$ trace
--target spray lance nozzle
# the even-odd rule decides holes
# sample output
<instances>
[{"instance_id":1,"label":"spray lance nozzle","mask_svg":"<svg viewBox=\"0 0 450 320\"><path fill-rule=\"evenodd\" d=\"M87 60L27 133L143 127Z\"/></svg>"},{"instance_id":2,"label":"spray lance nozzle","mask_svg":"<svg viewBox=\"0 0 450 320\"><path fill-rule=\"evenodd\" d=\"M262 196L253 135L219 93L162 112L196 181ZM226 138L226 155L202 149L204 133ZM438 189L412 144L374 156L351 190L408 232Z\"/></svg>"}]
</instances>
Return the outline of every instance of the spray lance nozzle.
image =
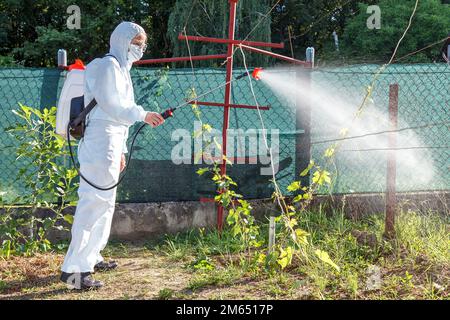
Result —
<instances>
[{"instance_id":1,"label":"spray lance nozzle","mask_svg":"<svg viewBox=\"0 0 450 320\"><path fill-rule=\"evenodd\" d=\"M251 74L252 77L256 80L260 80L261 78L261 73L263 70L263 68L257 67L259 68L255 68ZM244 77L248 76L250 73L250 71L247 72L247 71L242 74L236 77L235 79L238 80L243 78Z\"/></svg>"},{"instance_id":2,"label":"spray lance nozzle","mask_svg":"<svg viewBox=\"0 0 450 320\"><path fill-rule=\"evenodd\" d=\"M260 80L262 75L261 76L263 69L264 68L256 68L253 70L252 77L256 80Z\"/></svg>"}]
</instances>

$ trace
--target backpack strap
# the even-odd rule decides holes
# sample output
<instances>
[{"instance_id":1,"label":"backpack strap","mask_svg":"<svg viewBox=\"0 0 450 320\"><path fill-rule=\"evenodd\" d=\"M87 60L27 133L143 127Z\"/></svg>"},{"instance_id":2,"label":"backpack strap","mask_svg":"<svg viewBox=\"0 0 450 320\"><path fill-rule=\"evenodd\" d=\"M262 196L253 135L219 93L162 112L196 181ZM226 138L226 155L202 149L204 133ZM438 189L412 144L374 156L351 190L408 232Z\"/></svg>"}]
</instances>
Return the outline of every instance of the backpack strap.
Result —
<instances>
[{"instance_id":1,"label":"backpack strap","mask_svg":"<svg viewBox=\"0 0 450 320\"><path fill-rule=\"evenodd\" d=\"M112 57L120 64L119 60L117 59L118 58L113 55L109 53L107 54L103 57L111 56Z\"/></svg>"},{"instance_id":2,"label":"backpack strap","mask_svg":"<svg viewBox=\"0 0 450 320\"><path fill-rule=\"evenodd\" d=\"M82 121L84 121L88 113L97 105L97 100L96 102L95 97L83 110L76 118L71 121L70 125L73 129L74 128L81 124Z\"/></svg>"}]
</instances>

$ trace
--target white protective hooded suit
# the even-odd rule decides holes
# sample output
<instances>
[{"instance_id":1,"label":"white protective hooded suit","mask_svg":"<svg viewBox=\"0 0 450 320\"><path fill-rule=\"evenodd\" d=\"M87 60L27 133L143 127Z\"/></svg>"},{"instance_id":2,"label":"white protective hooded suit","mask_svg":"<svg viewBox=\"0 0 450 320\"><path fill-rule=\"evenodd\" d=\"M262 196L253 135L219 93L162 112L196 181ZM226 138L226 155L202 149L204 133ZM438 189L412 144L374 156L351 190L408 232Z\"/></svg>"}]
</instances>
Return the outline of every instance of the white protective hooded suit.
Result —
<instances>
[{"instance_id":1,"label":"white protective hooded suit","mask_svg":"<svg viewBox=\"0 0 450 320\"><path fill-rule=\"evenodd\" d=\"M144 29L136 24L128 22L121 22L113 32L110 39L110 55L100 59L96 59L87 65L85 75L85 106L95 97L98 104L88 115L86 131L78 146L78 155L81 173L90 181L101 187L108 187L118 182L120 172L121 154L127 152L126 147L129 126L138 121L144 121L147 113L143 108L135 103L132 83L129 72L133 62L141 56L136 57L136 52L131 45L132 39L140 33L144 33ZM89 185L81 177L78 192L79 198L72 228L72 239L61 270L68 273L83 272L93 272L95 265L103 260L100 253L106 245L109 237L115 205L116 193L116 188L106 191L99 190Z\"/></svg>"}]
</instances>

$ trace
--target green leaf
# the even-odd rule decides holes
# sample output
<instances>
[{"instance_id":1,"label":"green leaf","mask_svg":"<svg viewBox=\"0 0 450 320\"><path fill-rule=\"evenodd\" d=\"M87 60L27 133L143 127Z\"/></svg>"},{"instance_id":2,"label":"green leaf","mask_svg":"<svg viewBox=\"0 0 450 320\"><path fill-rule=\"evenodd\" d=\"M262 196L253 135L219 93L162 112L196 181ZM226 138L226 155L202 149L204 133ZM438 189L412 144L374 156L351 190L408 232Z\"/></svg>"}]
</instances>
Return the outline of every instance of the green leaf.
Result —
<instances>
[{"instance_id":1,"label":"green leaf","mask_svg":"<svg viewBox=\"0 0 450 320\"><path fill-rule=\"evenodd\" d=\"M294 227L298 224L298 223L297 219L293 218L291 219L289 219L287 223L289 227L293 228Z\"/></svg>"},{"instance_id":2,"label":"green leaf","mask_svg":"<svg viewBox=\"0 0 450 320\"><path fill-rule=\"evenodd\" d=\"M284 257L277 260L278 263L281 267L283 269L287 266L289 262L287 257Z\"/></svg>"},{"instance_id":3,"label":"green leaf","mask_svg":"<svg viewBox=\"0 0 450 320\"><path fill-rule=\"evenodd\" d=\"M322 184L327 183L330 184L331 182L330 172L323 170L318 170L314 172L312 182L317 184L320 185L324 185Z\"/></svg>"},{"instance_id":4,"label":"green leaf","mask_svg":"<svg viewBox=\"0 0 450 320\"><path fill-rule=\"evenodd\" d=\"M205 168L201 168L196 171L197 174L201 176L202 175L207 172L211 170L210 169L206 167Z\"/></svg>"},{"instance_id":5,"label":"green leaf","mask_svg":"<svg viewBox=\"0 0 450 320\"><path fill-rule=\"evenodd\" d=\"M63 216L63 219L70 224L73 224L74 219L73 215L67 214Z\"/></svg>"},{"instance_id":6,"label":"green leaf","mask_svg":"<svg viewBox=\"0 0 450 320\"><path fill-rule=\"evenodd\" d=\"M335 148L333 147L328 148L325 152L324 155L324 156L329 158L333 156L335 153Z\"/></svg>"},{"instance_id":7,"label":"green leaf","mask_svg":"<svg viewBox=\"0 0 450 320\"><path fill-rule=\"evenodd\" d=\"M313 160L311 160L310 163L307 168L303 170L300 174L301 177L302 175L302 177L307 175L314 165L315 164Z\"/></svg>"},{"instance_id":8,"label":"green leaf","mask_svg":"<svg viewBox=\"0 0 450 320\"><path fill-rule=\"evenodd\" d=\"M295 234L298 242L304 245L308 244L308 240L307 239L310 234L304 230L299 228L295 230Z\"/></svg>"},{"instance_id":9,"label":"green leaf","mask_svg":"<svg viewBox=\"0 0 450 320\"><path fill-rule=\"evenodd\" d=\"M299 181L295 181L291 183L287 188L288 191L293 192L299 190L301 187L301 182Z\"/></svg>"},{"instance_id":10,"label":"green leaf","mask_svg":"<svg viewBox=\"0 0 450 320\"><path fill-rule=\"evenodd\" d=\"M203 124L202 127L203 131L211 132L212 128L211 125L207 124Z\"/></svg>"},{"instance_id":11,"label":"green leaf","mask_svg":"<svg viewBox=\"0 0 450 320\"><path fill-rule=\"evenodd\" d=\"M239 224L235 224L232 229L233 231L233 236L236 236L242 233L242 229Z\"/></svg>"},{"instance_id":12,"label":"green leaf","mask_svg":"<svg viewBox=\"0 0 450 320\"><path fill-rule=\"evenodd\" d=\"M280 255L278 259L277 258L277 262L281 267L282 269L286 268L292 261L292 249L291 247L287 247L285 251L283 248L280 248Z\"/></svg>"},{"instance_id":13,"label":"green leaf","mask_svg":"<svg viewBox=\"0 0 450 320\"><path fill-rule=\"evenodd\" d=\"M330 255L326 252L318 249L314 251L316 255L320 260L336 269L339 273L340 271L340 267L333 262L329 256Z\"/></svg>"}]
</instances>

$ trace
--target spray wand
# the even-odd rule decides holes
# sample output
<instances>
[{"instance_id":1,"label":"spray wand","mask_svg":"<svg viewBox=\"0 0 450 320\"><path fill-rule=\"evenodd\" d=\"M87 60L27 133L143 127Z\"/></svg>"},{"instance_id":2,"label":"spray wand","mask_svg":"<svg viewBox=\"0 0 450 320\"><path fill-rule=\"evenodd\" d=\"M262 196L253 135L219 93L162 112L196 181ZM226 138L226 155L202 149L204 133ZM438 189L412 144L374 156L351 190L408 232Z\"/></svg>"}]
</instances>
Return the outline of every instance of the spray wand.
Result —
<instances>
[{"instance_id":1,"label":"spray wand","mask_svg":"<svg viewBox=\"0 0 450 320\"><path fill-rule=\"evenodd\" d=\"M174 111L186 105L187 105L196 100L191 100L187 102L180 105L176 107L170 108L166 110L162 113L160 115L165 119L169 118L174 116ZM260 67L254 69L251 75L255 80L260 80L261 78L261 74L264 69ZM244 72L244 73L236 77L235 80L238 80L250 74L250 72ZM196 98L199 98L213 91L212 89L210 92L207 92ZM215 90L223 86L223 85L215 89L214 90Z\"/></svg>"},{"instance_id":2,"label":"spray wand","mask_svg":"<svg viewBox=\"0 0 450 320\"><path fill-rule=\"evenodd\" d=\"M170 108L166 110L160 114L164 120L165 119L175 116L174 115L174 111L184 106L189 104L196 100L191 100L187 102L180 105L176 107ZM260 80L261 78L261 74L263 70L263 68L259 67L254 69L251 75L255 80ZM244 73L236 77L235 80L238 80L250 74L250 72L244 72ZM209 92L206 93L201 96L208 94ZM222 87L221 85L219 88Z\"/></svg>"}]
</instances>

